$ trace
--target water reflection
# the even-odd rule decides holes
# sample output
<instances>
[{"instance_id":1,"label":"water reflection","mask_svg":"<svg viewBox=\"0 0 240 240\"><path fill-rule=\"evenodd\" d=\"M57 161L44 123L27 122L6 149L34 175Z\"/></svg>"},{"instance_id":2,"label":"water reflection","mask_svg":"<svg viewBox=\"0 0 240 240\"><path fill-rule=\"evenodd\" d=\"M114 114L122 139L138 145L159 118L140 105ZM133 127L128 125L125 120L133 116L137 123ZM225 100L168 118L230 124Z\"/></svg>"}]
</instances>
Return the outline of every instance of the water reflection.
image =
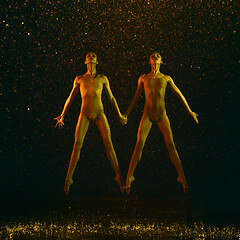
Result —
<instances>
[{"instance_id":1,"label":"water reflection","mask_svg":"<svg viewBox=\"0 0 240 240\"><path fill-rule=\"evenodd\" d=\"M0 235L1 239L15 239L15 237L22 237L25 239L43 239L50 239L54 238L63 239L74 239L78 238L85 239L115 239L120 237L130 239L132 238L154 239L158 238L163 239L180 239L178 238L187 239L240 239L240 230L235 228L234 226L226 226L221 228L214 226L208 226L201 222L194 222L193 225L179 224L169 224L152 222L146 223L140 221L135 223L120 223L112 221L109 226L105 226L100 222L96 224L85 224L84 218L81 218L80 222L78 221L64 225L56 222L46 223L48 222L36 222L22 223L8 224L2 227Z\"/></svg>"},{"instance_id":2,"label":"water reflection","mask_svg":"<svg viewBox=\"0 0 240 240\"><path fill-rule=\"evenodd\" d=\"M240 228L238 224L227 221L223 222L212 222L208 221L202 212L200 205L194 205L194 201L184 198L186 197L171 197L156 199L131 198L127 199L121 198L109 198L97 199L77 198L55 203L55 208L51 204L46 208L46 203L41 210L45 209L42 214L34 214L36 209L32 209L32 215L24 218L20 218L13 221L4 222L0 228L0 239L86 239L102 239L106 240L111 239L204 239L240 239Z\"/></svg>"}]
</instances>

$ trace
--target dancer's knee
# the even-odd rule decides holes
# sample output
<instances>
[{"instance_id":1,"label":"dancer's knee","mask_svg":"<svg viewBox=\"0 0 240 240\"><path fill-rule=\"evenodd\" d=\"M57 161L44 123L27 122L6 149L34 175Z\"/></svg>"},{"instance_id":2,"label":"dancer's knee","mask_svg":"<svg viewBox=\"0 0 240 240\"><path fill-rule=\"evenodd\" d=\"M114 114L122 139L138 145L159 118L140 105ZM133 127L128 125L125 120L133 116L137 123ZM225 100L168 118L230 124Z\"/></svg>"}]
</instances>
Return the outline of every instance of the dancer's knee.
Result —
<instances>
[{"instance_id":1,"label":"dancer's knee","mask_svg":"<svg viewBox=\"0 0 240 240\"><path fill-rule=\"evenodd\" d=\"M170 153L176 150L176 148L174 142L170 142L166 143L166 146L168 150Z\"/></svg>"},{"instance_id":2,"label":"dancer's knee","mask_svg":"<svg viewBox=\"0 0 240 240\"><path fill-rule=\"evenodd\" d=\"M83 142L82 141L78 141L74 143L73 150L76 151L80 151L83 145Z\"/></svg>"},{"instance_id":3,"label":"dancer's knee","mask_svg":"<svg viewBox=\"0 0 240 240\"><path fill-rule=\"evenodd\" d=\"M107 139L103 140L103 141L106 151L110 151L112 148L113 147L111 139Z\"/></svg>"},{"instance_id":4,"label":"dancer's knee","mask_svg":"<svg viewBox=\"0 0 240 240\"><path fill-rule=\"evenodd\" d=\"M141 151L143 150L144 146L144 142L142 141L137 141L135 149Z\"/></svg>"}]
</instances>

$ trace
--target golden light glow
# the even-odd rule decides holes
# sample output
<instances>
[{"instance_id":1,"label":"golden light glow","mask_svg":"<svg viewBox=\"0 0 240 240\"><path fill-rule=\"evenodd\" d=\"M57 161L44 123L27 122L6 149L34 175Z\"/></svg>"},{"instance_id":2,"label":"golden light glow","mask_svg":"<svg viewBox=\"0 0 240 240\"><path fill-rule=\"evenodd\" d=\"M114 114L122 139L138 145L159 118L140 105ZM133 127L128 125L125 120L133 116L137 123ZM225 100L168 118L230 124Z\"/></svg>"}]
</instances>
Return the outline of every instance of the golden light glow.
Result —
<instances>
[{"instance_id":1,"label":"golden light glow","mask_svg":"<svg viewBox=\"0 0 240 240\"><path fill-rule=\"evenodd\" d=\"M112 222L107 226L103 226L103 223L93 224L85 224L84 221L70 223L65 225L54 223L47 224L46 222L42 222L36 221L37 222L8 224L0 228L0 239L13 239L18 236L25 237L25 239L29 239L32 237L41 237L45 239L56 237L66 238L86 236L133 236L137 237L139 236L148 238L153 237L179 237L191 239L200 239L202 240L211 238L212 239L240 239L240 230L235 227L228 226L220 228L216 226L206 226L201 222L196 222L192 225L181 224L167 224L163 223L159 224L153 223L146 224L140 223L132 224L128 224Z\"/></svg>"}]
</instances>

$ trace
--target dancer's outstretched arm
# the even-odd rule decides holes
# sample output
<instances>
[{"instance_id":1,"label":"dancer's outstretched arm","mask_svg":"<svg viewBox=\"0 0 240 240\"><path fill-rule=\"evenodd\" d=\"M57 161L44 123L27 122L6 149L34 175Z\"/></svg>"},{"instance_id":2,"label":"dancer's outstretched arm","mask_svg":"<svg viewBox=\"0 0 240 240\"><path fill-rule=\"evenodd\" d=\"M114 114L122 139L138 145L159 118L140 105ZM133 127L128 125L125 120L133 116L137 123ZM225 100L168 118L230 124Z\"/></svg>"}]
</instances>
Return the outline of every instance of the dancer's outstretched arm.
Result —
<instances>
[{"instance_id":1,"label":"dancer's outstretched arm","mask_svg":"<svg viewBox=\"0 0 240 240\"><path fill-rule=\"evenodd\" d=\"M197 114L191 110L188 104L186 99L178 88L175 84L173 80L170 76L167 76L168 80L168 84L173 92L179 97L185 108L188 112L193 118L196 123L198 124L199 122L197 118L198 114Z\"/></svg>"},{"instance_id":2,"label":"dancer's outstretched arm","mask_svg":"<svg viewBox=\"0 0 240 240\"><path fill-rule=\"evenodd\" d=\"M62 111L61 115L53 119L56 120L57 120L57 122L55 126L56 127L62 128L64 125L64 118L73 101L79 90L79 84L77 82L79 77L76 77L73 84L73 87L68 98L67 99L64 105L63 111Z\"/></svg>"},{"instance_id":3,"label":"dancer's outstretched arm","mask_svg":"<svg viewBox=\"0 0 240 240\"><path fill-rule=\"evenodd\" d=\"M124 115L125 115L127 118L129 114L130 114L138 99L141 95L143 88L143 76L140 76L139 80L138 81L138 86L135 93L134 97L133 97L129 106L127 110Z\"/></svg>"},{"instance_id":4,"label":"dancer's outstretched arm","mask_svg":"<svg viewBox=\"0 0 240 240\"><path fill-rule=\"evenodd\" d=\"M106 92L108 97L111 104L117 113L118 115L119 120L124 126L127 122L127 118L126 117L122 115L117 102L111 90L108 78L105 76L103 77L104 81L105 90Z\"/></svg>"}]
</instances>

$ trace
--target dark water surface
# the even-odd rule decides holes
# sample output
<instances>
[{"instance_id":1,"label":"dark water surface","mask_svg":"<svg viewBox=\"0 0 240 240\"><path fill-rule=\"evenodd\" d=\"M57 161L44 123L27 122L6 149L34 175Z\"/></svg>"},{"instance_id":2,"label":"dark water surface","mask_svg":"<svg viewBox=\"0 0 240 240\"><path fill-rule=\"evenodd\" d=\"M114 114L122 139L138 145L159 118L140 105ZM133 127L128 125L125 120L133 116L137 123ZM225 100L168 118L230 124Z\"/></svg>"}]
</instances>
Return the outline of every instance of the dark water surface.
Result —
<instances>
[{"instance_id":1,"label":"dark water surface","mask_svg":"<svg viewBox=\"0 0 240 240\"><path fill-rule=\"evenodd\" d=\"M195 196L181 194L177 195L167 195L151 197L149 196L130 196L100 197L64 197L39 199L29 204L22 200L12 205L11 211L7 210L2 218L0 238L4 239L109 239L239 239L240 233L239 216L240 212L237 205L226 205L227 203L222 200L213 202L209 199L206 201Z\"/></svg>"}]
</instances>

